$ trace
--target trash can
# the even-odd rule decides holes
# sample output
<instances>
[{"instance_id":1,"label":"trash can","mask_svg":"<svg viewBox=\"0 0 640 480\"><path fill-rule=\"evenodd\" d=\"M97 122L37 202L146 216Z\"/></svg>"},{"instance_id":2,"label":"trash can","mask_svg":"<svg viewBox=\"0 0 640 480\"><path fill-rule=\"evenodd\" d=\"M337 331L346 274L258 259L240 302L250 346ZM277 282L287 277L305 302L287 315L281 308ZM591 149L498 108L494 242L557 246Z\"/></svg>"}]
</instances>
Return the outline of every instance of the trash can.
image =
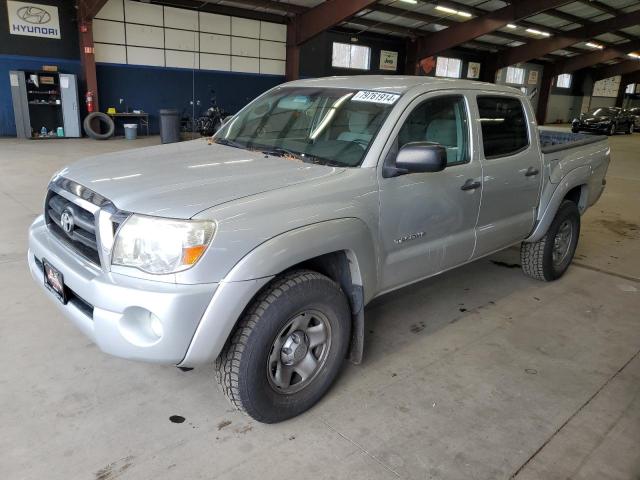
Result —
<instances>
[{"instance_id":1,"label":"trash can","mask_svg":"<svg viewBox=\"0 0 640 480\"><path fill-rule=\"evenodd\" d=\"M136 124L124 124L125 139L130 140L135 140L137 137L137 129L138 125Z\"/></svg>"},{"instance_id":2,"label":"trash can","mask_svg":"<svg viewBox=\"0 0 640 480\"><path fill-rule=\"evenodd\" d=\"M178 110L172 109L160 109L160 129L161 143L174 143L180 141L180 122Z\"/></svg>"}]
</instances>

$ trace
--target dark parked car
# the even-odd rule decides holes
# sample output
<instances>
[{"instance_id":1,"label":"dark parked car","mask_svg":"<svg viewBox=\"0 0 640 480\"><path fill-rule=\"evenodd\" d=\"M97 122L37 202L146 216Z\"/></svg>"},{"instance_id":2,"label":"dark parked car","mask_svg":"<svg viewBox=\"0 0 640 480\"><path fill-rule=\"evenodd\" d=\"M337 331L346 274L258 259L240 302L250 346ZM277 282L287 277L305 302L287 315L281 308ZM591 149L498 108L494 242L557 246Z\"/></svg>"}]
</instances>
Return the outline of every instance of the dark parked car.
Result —
<instances>
[{"instance_id":1,"label":"dark parked car","mask_svg":"<svg viewBox=\"0 0 640 480\"><path fill-rule=\"evenodd\" d=\"M633 133L634 129L634 119L627 111L616 107L608 107L606 108L597 108L585 113L581 114L579 118L574 119L572 123L572 131L575 133L582 131L606 134L607 135L613 135L618 132L623 132L627 134Z\"/></svg>"},{"instance_id":2,"label":"dark parked car","mask_svg":"<svg viewBox=\"0 0 640 480\"><path fill-rule=\"evenodd\" d=\"M635 107L628 110L627 111L629 115L633 118L634 122L634 129L636 130L640 130L640 107Z\"/></svg>"}]
</instances>

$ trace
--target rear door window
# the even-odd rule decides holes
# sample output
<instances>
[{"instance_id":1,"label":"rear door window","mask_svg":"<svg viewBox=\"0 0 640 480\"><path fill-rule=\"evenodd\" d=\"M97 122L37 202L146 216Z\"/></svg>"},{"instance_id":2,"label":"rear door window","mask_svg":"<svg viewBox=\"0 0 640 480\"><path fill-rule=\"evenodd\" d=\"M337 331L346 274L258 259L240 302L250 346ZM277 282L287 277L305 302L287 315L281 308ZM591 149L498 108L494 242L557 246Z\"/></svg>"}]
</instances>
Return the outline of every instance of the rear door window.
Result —
<instances>
[{"instance_id":1,"label":"rear door window","mask_svg":"<svg viewBox=\"0 0 640 480\"><path fill-rule=\"evenodd\" d=\"M478 96L477 100L479 111L482 133L484 154L485 158L494 158L512 155L527 148L529 143L527 123L522 102L516 98L500 96Z\"/></svg>"}]
</instances>

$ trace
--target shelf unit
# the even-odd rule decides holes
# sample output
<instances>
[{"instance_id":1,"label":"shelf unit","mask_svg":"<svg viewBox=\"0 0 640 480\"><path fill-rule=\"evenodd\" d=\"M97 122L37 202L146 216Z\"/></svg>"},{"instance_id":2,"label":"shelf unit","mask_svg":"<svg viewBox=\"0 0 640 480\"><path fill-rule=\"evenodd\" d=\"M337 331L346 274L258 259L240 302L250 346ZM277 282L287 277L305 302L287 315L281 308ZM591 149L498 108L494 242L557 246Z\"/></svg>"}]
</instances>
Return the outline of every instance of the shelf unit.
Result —
<instances>
[{"instance_id":1,"label":"shelf unit","mask_svg":"<svg viewBox=\"0 0 640 480\"><path fill-rule=\"evenodd\" d=\"M41 136L42 126L49 132L57 132L58 127L63 127L65 137L80 137L80 122L78 105L77 82L75 75L55 72L35 71L10 71L10 80L17 134L21 138L37 138L41 139L62 138L56 135Z\"/></svg>"}]
</instances>

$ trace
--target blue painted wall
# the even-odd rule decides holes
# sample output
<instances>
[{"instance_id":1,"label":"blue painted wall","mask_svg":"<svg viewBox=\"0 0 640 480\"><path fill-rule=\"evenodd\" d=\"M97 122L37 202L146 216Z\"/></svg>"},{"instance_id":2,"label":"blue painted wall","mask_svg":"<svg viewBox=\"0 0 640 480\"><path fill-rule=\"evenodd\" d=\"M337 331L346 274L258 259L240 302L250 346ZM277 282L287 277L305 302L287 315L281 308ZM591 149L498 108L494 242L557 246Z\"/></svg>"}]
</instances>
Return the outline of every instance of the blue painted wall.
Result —
<instances>
[{"instance_id":1,"label":"blue painted wall","mask_svg":"<svg viewBox=\"0 0 640 480\"><path fill-rule=\"evenodd\" d=\"M79 74L81 68L79 60L73 60L57 58L19 56L15 55L0 55L0 136L15 136L16 132L10 86L9 71L14 70L41 70L43 65L57 65L60 72L64 73Z\"/></svg>"},{"instance_id":2,"label":"blue painted wall","mask_svg":"<svg viewBox=\"0 0 640 480\"><path fill-rule=\"evenodd\" d=\"M210 103L211 90L215 90L218 104L229 113L235 113L255 97L272 87L284 82L284 76L250 74L231 72L209 71L171 68L108 64L97 64L97 71L100 107L103 112L109 107L121 109L119 98L124 99L124 103L130 110L141 109L149 113L151 133L159 133L158 113L160 109L172 108L192 114L190 102L192 98L199 99L202 105L194 107L196 117L207 109Z\"/></svg>"},{"instance_id":3,"label":"blue painted wall","mask_svg":"<svg viewBox=\"0 0 640 480\"><path fill-rule=\"evenodd\" d=\"M150 114L150 133L159 133L158 111L163 108L174 108L191 114L190 102L194 91L194 98L201 100L201 105L195 107L196 117L208 108L211 95L211 90L215 90L218 104L230 113L234 113L264 91L283 82L285 77L272 75L262 75L212 71L194 71L183 69L107 64L97 64L97 75L101 110L106 111L107 107L113 106L120 110L119 98L123 98L130 109L142 109ZM40 70L44 64L58 65L61 72L79 75L81 68L79 60L70 60L55 58L0 55L0 136L15 136L16 132L10 88L9 77L9 70ZM84 92L79 86L80 105L84 105L82 96Z\"/></svg>"}]
</instances>

